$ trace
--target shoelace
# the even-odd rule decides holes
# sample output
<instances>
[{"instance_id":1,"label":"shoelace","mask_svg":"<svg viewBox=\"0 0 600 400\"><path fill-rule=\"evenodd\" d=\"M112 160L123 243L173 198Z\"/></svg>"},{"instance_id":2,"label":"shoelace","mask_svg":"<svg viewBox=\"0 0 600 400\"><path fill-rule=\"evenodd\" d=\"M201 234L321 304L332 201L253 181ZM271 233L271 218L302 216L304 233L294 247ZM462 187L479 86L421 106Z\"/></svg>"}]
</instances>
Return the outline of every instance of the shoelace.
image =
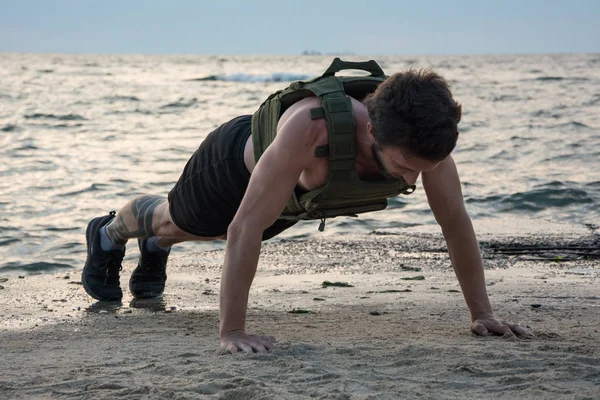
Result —
<instances>
[{"instance_id":1,"label":"shoelace","mask_svg":"<svg viewBox=\"0 0 600 400\"><path fill-rule=\"evenodd\" d=\"M104 284L106 285L108 281L109 278L113 277L117 277L119 276L119 272L123 270L122 265L115 260L111 258L108 258L105 262L105 263L99 266L102 268L106 268L105 271L105 279Z\"/></svg>"},{"instance_id":2,"label":"shoelace","mask_svg":"<svg viewBox=\"0 0 600 400\"><path fill-rule=\"evenodd\" d=\"M163 257L152 257L143 264L143 268L147 275L158 278L161 278L164 273L166 262L164 262Z\"/></svg>"}]
</instances>

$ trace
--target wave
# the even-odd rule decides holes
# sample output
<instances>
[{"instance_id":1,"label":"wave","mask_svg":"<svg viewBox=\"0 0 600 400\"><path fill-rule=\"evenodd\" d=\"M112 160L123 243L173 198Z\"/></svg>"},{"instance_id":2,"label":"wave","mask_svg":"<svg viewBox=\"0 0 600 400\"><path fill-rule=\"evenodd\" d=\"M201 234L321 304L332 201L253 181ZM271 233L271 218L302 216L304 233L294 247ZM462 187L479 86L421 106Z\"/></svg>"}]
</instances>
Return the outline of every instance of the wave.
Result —
<instances>
[{"instance_id":1,"label":"wave","mask_svg":"<svg viewBox=\"0 0 600 400\"><path fill-rule=\"evenodd\" d=\"M526 211L535 212L542 211L549 208L562 208L572 206L578 206L585 204L594 203L594 199L587 191L559 181L554 181L549 183L541 185L537 185L531 190L524 192L519 192L508 195L494 195L467 199L466 203L488 203L497 204L502 211Z\"/></svg>"},{"instance_id":2,"label":"wave","mask_svg":"<svg viewBox=\"0 0 600 400\"><path fill-rule=\"evenodd\" d=\"M198 103L198 101L195 97L187 101L185 99L181 98L175 102L171 103L168 104L160 107L161 109L172 108L187 108L192 106Z\"/></svg>"},{"instance_id":3,"label":"wave","mask_svg":"<svg viewBox=\"0 0 600 400\"><path fill-rule=\"evenodd\" d=\"M577 121L569 121L571 122L555 125L549 127L552 128L568 128L566 127L581 129L579 128L589 129L593 129L589 126L584 124Z\"/></svg>"},{"instance_id":4,"label":"wave","mask_svg":"<svg viewBox=\"0 0 600 400\"><path fill-rule=\"evenodd\" d=\"M21 145L23 146L16 147L12 150L17 151L23 151L32 150L36 150L40 149L36 146L34 145Z\"/></svg>"},{"instance_id":5,"label":"wave","mask_svg":"<svg viewBox=\"0 0 600 400\"><path fill-rule=\"evenodd\" d=\"M466 147L462 147L458 149L457 150L461 152L480 152L484 151L488 149L488 146L483 144L476 144ZM462 128L461 131L462 133Z\"/></svg>"},{"instance_id":6,"label":"wave","mask_svg":"<svg viewBox=\"0 0 600 400\"><path fill-rule=\"evenodd\" d=\"M26 114L25 117L27 119L54 119L64 121L68 121L85 120L87 119L77 114L57 115L53 114L35 113L33 114Z\"/></svg>"},{"instance_id":7,"label":"wave","mask_svg":"<svg viewBox=\"0 0 600 400\"><path fill-rule=\"evenodd\" d=\"M75 128L84 126L84 125L80 123L75 123L77 124L59 124L51 126L49 127L58 128Z\"/></svg>"},{"instance_id":8,"label":"wave","mask_svg":"<svg viewBox=\"0 0 600 400\"><path fill-rule=\"evenodd\" d=\"M596 181L594 182L590 182L585 184L586 187L590 187L591 188L600 190L600 181Z\"/></svg>"},{"instance_id":9,"label":"wave","mask_svg":"<svg viewBox=\"0 0 600 400\"><path fill-rule=\"evenodd\" d=\"M490 156L489 157L488 159L499 160L511 160L515 159L515 155L514 152L505 150L501 150Z\"/></svg>"},{"instance_id":10,"label":"wave","mask_svg":"<svg viewBox=\"0 0 600 400\"><path fill-rule=\"evenodd\" d=\"M290 82L298 80L305 80L312 79L312 77L304 74L284 73L273 73L270 75L255 75L239 73L238 74L226 75L211 75L201 78L190 79L187 81L214 81L237 82L262 82L266 83L271 82Z\"/></svg>"},{"instance_id":11,"label":"wave","mask_svg":"<svg viewBox=\"0 0 600 400\"><path fill-rule=\"evenodd\" d=\"M537 81L561 81L567 78L561 77L547 76L545 77L539 77L534 79Z\"/></svg>"},{"instance_id":12,"label":"wave","mask_svg":"<svg viewBox=\"0 0 600 400\"><path fill-rule=\"evenodd\" d=\"M550 117L556 119L560 118L563 116L560 114L555 114L547 110L539 110L534 112L530 115L533 117L543 117L545 118Z\"/></svg>"},{"instance_id":13,"label":"wave","mask_svg":"<svg viewBox=\"0 0 600 400\"><path fill-rule=\"evenodd\" d=\"M589 106L594 105L600 102L600 95L595 95L595 98L591 100L587 101L582 104L585 106Z\"/></svg>"},{"instance_id":14,"label":"wave","mask_svg":"<svg viewBox=\"0 0 600 400\"><path fill-rule=\"evenodd\" d=\"M109 111L105 113L105 115L109 115L130 114L135 114L152 115L154 111L136 108L135 110L121 110Z\"/></svg>"},{"instance_id":15,"label":"wave","mask_svg":"<svg viewBox=\"0 0 600 400\"><path fill-rule=\"evenodd\" d=\"M63 243L56 246L50 248L46 250L47 253L52 252L59 252L62 250L76 249L82 246L82 243L78 242L69 242L67 243Z\"/></svg>"},{"instance_id":16,"label":"wave","mask_svg":"<svg viewBox=\"0 0 600 400\"><path fill-rule=\"evenodd\" d=\"M501 95L499 96L495 96L492 98L492 102L512 101L518 101L529 100L527 99L523 99L517 96L513 95Z\"/></svg>"},{"instance_id":17,"label":"wave","mask_svg":"<svg viewBox=\"0 0 600 400\"><path fill-rule=\"evenodd\" d=\"M77 227L68 227L64 228L58 227L47 227L42 229L54 232L76 231L81 228Z\"/></svg>"},{"instance_id":18,"label":"wave","mask_svg":"<svg viewBox=\"0 0 600 400\"><path fill-rule=\"evenodd\" d=\"M60 197L64 197L73 196L89 192L98 191L104 190L109 185L103 184L93 183L93 184L86 188L56 195L56 196Z\"/></svg>"},{"instance_id":19,"label":"wave","mask_svg":"<svg viewBox=\"0 0 600 400\"><path fill-rule=\"evenodd\" d=\"M24 271L33 274L52 273L61 270L70 269L74 269L71 265L59 263L43 262L37 262L25 264L20 263L16 262L10 262L0 266L0 271L4 272L7 271Z\"/></svg>"},{"instance_id":20,"label":"wave","mask_svg":"<svg viewBox=\"0 0 600 400\"><path fill-rule=\"evenodd\" d=\"M30 124L35 127L38 128L59 129L76 128L84 126L84 124L80 123L68 124L64 123L54 124L40 123L42 124Z\"/></svg>"},{"instance_id":21,"label":"wave","mask_svg":"<svg viewBox=\"0 0 600 400\"><path fill-rule=\"evenodd\" d=\"M5 246L6 246L13 243L20 242L21 240L22 239L16 238L11 238L3 239L5 238L0 238L0 247Z\"/></svg>"},{"instance_id":22,"label":"wave","mask_svg":"<svg viewBox=\"0 0 600 400\"><path fill-rule=\"evenodd\" d=\"M126 184L133 183L131 182L133 181L124 179L116 178L117 179L112 179L109 181L115 183L120 184Z\"/></svg>"},{"instance_id":23,"label":"wave","mask_svg":"<svg viewBox=\"0 0 600 400\"><path fill-rule=\"evenodd\" d=\"M126 101L138 102L141 101L138 97L134 96L121 96L118 95L114 96L107 96L102 98L102 100L109 101L109 102Z\"/></svg>"},{"instance_id":24,"label":"wave","mask_svg":"<svg viewBox=\"0 0 600 400\"><path fill-rule=\"evenodd\" d=\"M0 127L0 131L5 132L14 132L21 131L22 129L16 125L10 124L8 124L1 128Z\"/></svg>"},{"instance_id":25,"label":"wave","mask_svg":"<svg viewBox=\"0 0 600 400\"><path fill-rule=\"evenodd\" d=\"M541 163L547 163L558 162L574 160L580 157L579 155L575 154L572 152L568 152L567 154L563 154L555 155L545 158L541 160ZM574 144L570 144L568 148L574 148Z\"/></svg>"},{"instance_id":26,"label":"wave","mask_svg":"<svg viewBox=\"0 0 600 400\"><path fill-rule=\"evenodd\" d=\"M548 81L565 81L563 80L570 81L589 81L590 79L586 77L571 77L551 76L545 76L543 77L538 77L533 80L538 81L543 81L541 82Z\"/></svg>"}]
</instances>

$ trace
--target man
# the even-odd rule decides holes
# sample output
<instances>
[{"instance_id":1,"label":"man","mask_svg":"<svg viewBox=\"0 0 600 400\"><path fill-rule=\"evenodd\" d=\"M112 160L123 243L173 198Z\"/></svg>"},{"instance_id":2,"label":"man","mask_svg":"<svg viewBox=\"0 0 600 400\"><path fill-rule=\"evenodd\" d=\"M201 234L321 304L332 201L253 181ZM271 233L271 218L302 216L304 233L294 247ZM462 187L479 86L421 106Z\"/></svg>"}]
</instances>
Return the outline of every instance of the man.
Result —
<instances>
[{"instance_id":1,"label":"man","mask_svg":"<svg viewBox=\"0 0 600 400\"><path fill-rule=\"evenodd\" d=\"M137 298L160 296L164 290L167 258L172 245L183 241L227 239L220 295L220 327L221 349L230 352L264 352L274 348L274 338L245 333L245 322L249 290L257 268L261 243L293 225L299 219L321 219L323 228L326 217L384 209L387 197L410 192L420 174L431 209L444 234L455 271L471 314L471 330L479 335L508 334L530 335L526 328L495 318L487 295L481 257L471 222L465 210L457 169L450 154L457 141L461 107L454 99L445 80L430 70L409 71L386 77L376 63L346 63L337 58L323 76L307 82L296 82L269 97L254 116L241 116L219 127L208 136L188 162L178 182L166 198L158 196L142 196L132 200L118 212L93 219L87 229L88 257L81 277L87 293L98 300L120 300L119 273L127 239L137 238L141 256L129 282L130 291ZM335 73L347 68L360 68L371 72L370 76L356 79L335 77Z\"/></svg>"}]
</instances>

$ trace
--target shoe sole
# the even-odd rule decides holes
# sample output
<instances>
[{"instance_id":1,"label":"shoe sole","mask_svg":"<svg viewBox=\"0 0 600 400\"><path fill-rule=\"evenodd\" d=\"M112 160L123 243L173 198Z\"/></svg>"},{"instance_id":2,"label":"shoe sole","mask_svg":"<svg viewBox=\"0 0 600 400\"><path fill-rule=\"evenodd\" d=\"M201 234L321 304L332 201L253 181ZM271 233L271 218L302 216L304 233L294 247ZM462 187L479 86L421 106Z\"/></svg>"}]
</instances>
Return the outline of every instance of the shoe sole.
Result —
<instances>
[{"instance_id":1,"label":"shoe sole","mask_svg":"<svg viewBox=\"0 0 600 400\"><path fill-rule=\"evenodd\" d=\"M159 297L163 295L164 291L164 289L158 293L149 291L141 293L142 294L136 294L133 289L132 286L131 278L130 277L129 284L129 290L133 297L137 299L145 299Z\"/></svg>"},{"instance_id":2,"label":"shoe sole","mask_svg":"<svg viewBox=\"0 0 600 400\"><path fill-rule=\"evenodd\" d=\"M83 287L87 294L96 300L103 301L120 301L123 296L114 298L112 297L107 298L103 298L92 291L92 289L88 285L85 280L84 274L82 271L82 279L81 277ZM87 254L88 260L91 259L91 249L89 241L90 236L89 234L90 228L92 224L88 224L86 231L86 236ZM87 259L86 264L87 266Z\"/></svg>"},{"instance_id":3,"label":"shoe sole","mask_svg":"<svg viewBox=\"0 0 600 400\"><path fill-rule=\"evenodd\" d=\"M164 291L159 292L161 293L156 294L152 292L145 292L141 294L134 294L130 286L129 288L131 293L134 298L139 299L146 299L159 297L163 295Z\"/></svg>"}]
</instances>

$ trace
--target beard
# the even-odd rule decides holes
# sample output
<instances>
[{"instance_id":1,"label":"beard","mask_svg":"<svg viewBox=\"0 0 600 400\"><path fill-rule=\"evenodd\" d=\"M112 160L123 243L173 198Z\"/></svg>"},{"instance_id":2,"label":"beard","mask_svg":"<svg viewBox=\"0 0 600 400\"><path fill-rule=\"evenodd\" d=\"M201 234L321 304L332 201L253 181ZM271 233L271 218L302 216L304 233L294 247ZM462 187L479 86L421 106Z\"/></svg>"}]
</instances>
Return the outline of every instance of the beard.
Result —
<instances>
[{"instance_id":1,"label":"beard","mask_svg":"<svg viewBox=\"0 0 600 400\"><path fill-rule=\"evenodd\" d=\"M398 180L394 176L387 172L383 163L381 153L381 147L375 142L374 141L371 147L373 157L379 169L380 174L382 175L385 180Z\"/></svg>"}]
</instances>

